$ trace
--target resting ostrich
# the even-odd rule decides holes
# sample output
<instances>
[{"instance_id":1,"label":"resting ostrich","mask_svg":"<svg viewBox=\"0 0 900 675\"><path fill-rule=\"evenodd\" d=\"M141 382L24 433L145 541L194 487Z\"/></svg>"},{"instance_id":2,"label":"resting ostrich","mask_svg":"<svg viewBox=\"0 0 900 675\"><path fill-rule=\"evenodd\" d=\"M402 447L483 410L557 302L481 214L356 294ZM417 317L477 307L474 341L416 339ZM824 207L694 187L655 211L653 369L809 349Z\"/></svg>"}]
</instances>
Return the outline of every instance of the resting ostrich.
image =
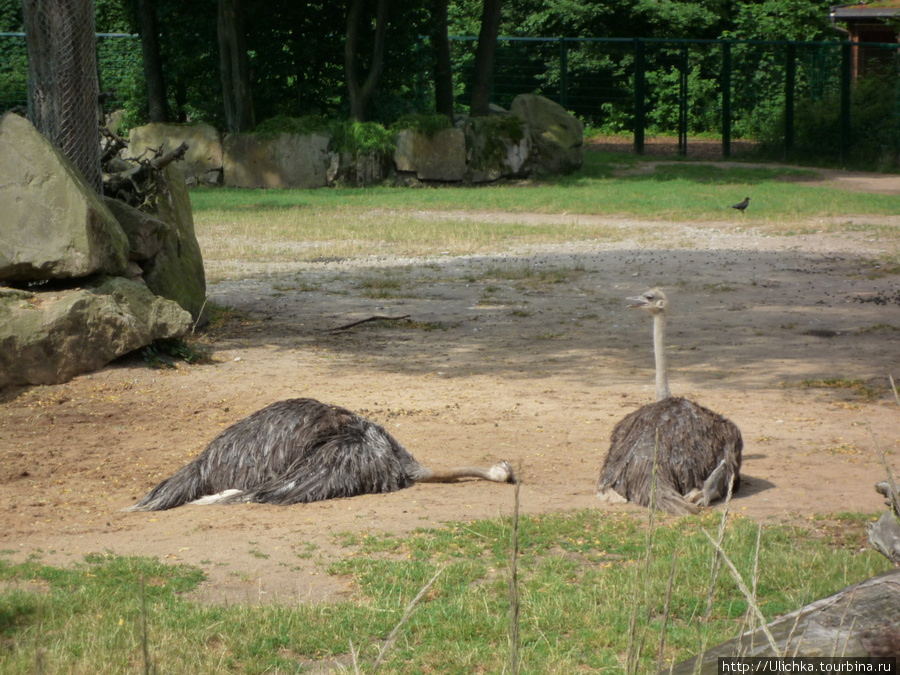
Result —
<instances>
[{"instance_id":1,"label":"resting ostrich","mask_svg":"<svg viewBox=\"0 0 900 675\"><path fill-rule=\"evenodd\" d=\"M655 498L657 507L666 512L680 514L697 512L699 508L726 496L730 481L734 478L733 491L738 489L743 443L740 431L734 423L713 411L681 397L673 397L669 390L665 350L665 334L668 300L660 289L651 289L639 297L630 299L628 307L648 310L654 317L654 349L656 365L656 402L646 405L623 418L613 430L610 447L598 481L598 497L611 502L631 501L645 506L649 505L652 483L654 452L657 460L657 486Z\"/></svg>"},{"instance_id":2,"label":"resting ostrich","mask_svg":"<svg viewBox=\"0 0 900 675\"><path fill-rule=\"evenodd\" d=\"M408 487L417 482L449 482L468 477L503 483L516 483L510 464L501 462L489 468L464 467L443 471L433 471L419 464L412 455L381 426L344 408L305 398L276 402L235 423L214 439L197 458L151 490L142 500L126 510L133 511L165 510L189 503L203 504L252 502L285 505L374 493L387 493Z\"/></svg>"}]
</instances>

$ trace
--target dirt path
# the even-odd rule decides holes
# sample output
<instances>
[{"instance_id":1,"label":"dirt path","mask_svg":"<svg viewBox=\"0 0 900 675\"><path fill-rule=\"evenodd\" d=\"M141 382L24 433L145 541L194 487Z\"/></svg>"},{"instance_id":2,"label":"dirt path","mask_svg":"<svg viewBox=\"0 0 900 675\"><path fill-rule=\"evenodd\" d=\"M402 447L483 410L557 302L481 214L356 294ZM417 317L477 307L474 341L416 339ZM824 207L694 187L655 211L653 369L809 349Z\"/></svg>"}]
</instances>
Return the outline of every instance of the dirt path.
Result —
<instances>
[{"instance_id":1,"label":"dirt path","mask_svg":"<svg viewBox=\"0 0 900 675\"><path fill-rule=\"evenodd\" d=\"M660 237L660 223L606 219L631 235L611 246L596 242L507 251L480 257L437 256L415 260L380 259L260 266L246 280L221 282L208 289L215 303L235 308L233 318L207 336L215 364L154 371L135 358L58 386L8 390L0 401L0 551L15 561L36 554L49 563L75 562L94 550L200 564L210 575L199 596L211 600L336 599L353 590L324 570L329 562L353 553L352 534L393 532L510 513L512 488L475 482L452 485L422 485L397 493L291 507L188 507L150 515L118 512L197 454L214 435L246 414L279 399L306 395L343 405L385 424L422 462L435 466L488 464L502 458L522 467L522 508L529 513L598 507L593 490L613 424L625 414L651 399L654 379L648 317L625 309L623 299L656 284L666 287L673 305L669 339L672 388L736 420L745 437L744 482L733 508L758 519L797 519L816 512L879 511L883 502L871 487L884 473L876 448L884 449L895 472L900 475L900 409L887 390L887 375L897 371L900 291L896 249L882 244L863 218L850 233L772 238L728 223L671 223ZM410 315L414 322L369 323L335 334L326 329L377 314ZM389 299L366 296L379 278ZM899 216L879 219L885 226L900 227ZM829 379L848 388L808 386Z\"/></svg>"}]
</instances>

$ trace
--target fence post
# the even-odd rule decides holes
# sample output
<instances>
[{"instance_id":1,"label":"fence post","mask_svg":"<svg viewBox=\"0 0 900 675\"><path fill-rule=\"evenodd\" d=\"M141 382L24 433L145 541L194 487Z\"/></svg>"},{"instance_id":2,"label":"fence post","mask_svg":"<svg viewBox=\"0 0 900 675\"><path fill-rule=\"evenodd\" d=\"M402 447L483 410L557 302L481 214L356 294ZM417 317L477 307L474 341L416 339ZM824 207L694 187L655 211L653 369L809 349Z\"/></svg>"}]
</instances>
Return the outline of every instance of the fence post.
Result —
<instances>
[{"instance_id":1,"label":"fence post","mask_svg":"<svg viewBox=\"0 0 900 675\"><path fill-rule=\"evenodd\" d=\"M644 44L642 40L636 37L634 41L634 143L635 153L641 156L644 152L645 126L646 122L645 111L645 63Z\"/></svg>"},{"instance_id":2,"label":"fence post","mask_svg":"<svg viewBox=\"0 0 900 675\"><path fill-rule=\"evenodd\" d=\"M851 89L851 72L852 46L850 42L843 42L842 46L841 75L840 129L840 162L843 163L848 153L850 141L851 129L850 109Z\"/></svg>"},{"instance_id":3,"label":"fence post","mask_svg":"<svg viewBox=\"0 0 900 675\"><path fill-rule=\"evenodd\" d=\"M688 102L689 47L685 44L681 50L679 71L680 75L679 80L679 108L678 131L678 151L681 156L687 156Z\"/></svg>"},{"instance_id":4,"label":"fence post","mask_svg":"<svg viewBox=\"0 0 900 675\"><path fill-rule=\"evenodd\" d=\"M731 43L728 39L722 43L722 79L721 83L722 95L722 154L725 159L731 157L731 76L732 72Z\"/></svg>"},{"instance_id":5,"label":"fence post","mask_svg":"<svg viewBox=\"0 0 900 675\"><path fill-rule=\"evenodd\" d=\"M559 41L560 71L560 103L564 108L568 108L567 99L567 53L566 38L560 36Z\"/></svg>"},{"instance_id":6,"label":"fence post","mask_svg":"<svg viewBox=\"0 0 900 675\"><path fill-rule=\"evenodd\" d=\"M793 149L794 141L794 116L795 106L794 101L796 77L796 45L793 43L788 43L786 49L785 103L784 118L785 118L784 141L784 148L786 157L790 155Z\"/></svg>"}]
</instances>

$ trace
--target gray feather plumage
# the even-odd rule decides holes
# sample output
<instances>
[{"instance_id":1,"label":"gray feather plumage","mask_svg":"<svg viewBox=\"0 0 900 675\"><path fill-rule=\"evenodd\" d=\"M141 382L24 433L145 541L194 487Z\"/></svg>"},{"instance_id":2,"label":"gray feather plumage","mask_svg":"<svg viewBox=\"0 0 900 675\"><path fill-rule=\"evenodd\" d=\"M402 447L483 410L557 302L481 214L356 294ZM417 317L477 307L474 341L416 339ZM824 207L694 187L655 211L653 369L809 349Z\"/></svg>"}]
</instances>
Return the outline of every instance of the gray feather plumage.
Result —
<instances>
[{"instance_id":1,"label":"gray feather plumage","mask_svg":"<svg viewBox=\"0 0 900 675\"><path fill-rule=\"evenodd\" d=\"M143 499L127 510L142 511L164 510L180 506L205 496L235 489L241 491L222 499L220 503L261 502L281 505L374 493L392 492L409 486L431 473L381 426L341 407L328 405L312 399L292 399L275 403L234 424L215 438L197 458L151 490Z\"/></svg>"},{"instance_id":2,"label":"gray feather plumage","mask_svg":"<svg viewBox=\"0 0 900 675\"><path fill-rule=\"evenodd\" d=\"M654 456L656 461L656 482L655 505L661 510L675 514L692 513L718 499L725 498L733 480L733 492L739 488L743 445L741 433L735 424L721 415L684 398L672 396L669 390L665 349L665 334L668 300L662 289L654 288L637 297L630 298L628 307L648 311L653 317L653 337L656 366L656 401L629 414L618 423L612 433L610 449L604 462L598 482L598 496L608 501L614 496L645 506L650 505L654 470Z\"/></svg>"},{"instance_id":3,"label":"gray feather plumage","mask_svg":"<svg viewBox=\"0 0 900 675\"><path fill-rule=\"evenodd\" d=\"M723 416L684 398L670 397L642 407L623 418L613 430L610 447L598 481L598 489L611 488L630 501L645 506L649 505L652 483L654 448L657 455L657 483L656 502L659 509L671 513L691 513L697 511L697 506L683 498L693 490L703 490L704 484L724 459L725 470L712 498L720 498L734 475L734 492L739 488L743 443L741 433L736 425Z\"/></svg>"}]
</instances>

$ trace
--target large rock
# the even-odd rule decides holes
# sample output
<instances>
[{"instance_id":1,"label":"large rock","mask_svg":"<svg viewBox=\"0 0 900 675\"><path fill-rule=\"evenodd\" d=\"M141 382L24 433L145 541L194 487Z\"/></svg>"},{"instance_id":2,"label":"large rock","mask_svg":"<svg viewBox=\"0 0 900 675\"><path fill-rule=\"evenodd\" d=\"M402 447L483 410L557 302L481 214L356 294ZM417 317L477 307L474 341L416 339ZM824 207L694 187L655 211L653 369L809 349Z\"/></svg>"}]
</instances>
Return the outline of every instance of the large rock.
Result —
<instances>
[{"instance_id":1,"label":"large rock","mask_svg":"<svg viewBox=\"0 0 900 675\"><path fill-rule=\"evenodd\" d=\"M101 199L69 160L65 157L24 118L8 113L0 118L0 255L0 280L29 281L82 277L98 273L117 274L124 270L127 262L128 242L118 223Z\"/></svg>"},{"instance_id":2,"label":"large rock","mask_svg":"<svg viewBox=\"0 0 900 675\"><path fill-rule=\"evenodd\" d=\"M120 225L126 236L129 243L129 250L128 257L130 261L144 261L152 258L164 249L165 236L169 228L166 223L143 212L119 200L105 197L104 201Z\"/></svg>"},{"instance_id":3,"label":"large rock","mask_svg":"<svg viewBox=\"0 0 900 675\"><path fill-rule=\"evenodd\" d=\"M897 621L900 604L900 568L850 586L829 597L816 601L770 623L766 626L782 654L812 657L828 657L835 654L850 657L883 656L882 648L888 645L884 641L899 638ZM768 657L776 656L761 628L752 633L748 632L708 650L703 655L701 664L696 664L696 658L678 664L671 670L667 668L660 673L713 675L720 672L717 659L739 655L751 657ZM893 620L893 626L885 624Z\"/></svg>"},{"instance_id":4,"label":"large rock","mask_svg":"<svg viewBox=\"0 0 900 675\"><path fill-rule=\"evenodd\" d=\"M512 113L520 118L527 128L530 142L533 149L529 162L533 173L540 175L566 173L581 167L583 160L583 123L560 105L544 97L531 94L521 94L514 99L510 109Z\"/></svg>"},{"instance_id":5,"label":"large rock","mask_svg":"<svg viewBox=\"0 0 900 675\"><path fill-rule=\"evenodd\" d=\"M143 126L132 128L129 133L129 148L123 152L128 157L136 157L162 147L162 153L172 151L184 142L189 146L181 165L188 183L215 185L221 184L224 158L222 139L215 127L205 123L185 125L178 124L151 123Z\"/></svg>"},{"instance_id":6,"label":"large rock","mask_svg":"<svg viewBox=\"0 0 900 675\"><path fill-rule=\"evenodd\" d=\"M381 152L372 152L355 156L351 152L333 153L327 175L327 185L362 186L376 185L385 181L390 175L391 157Z\"/></svg>"},{"instance_id":7,"label":"large rock","mask_svg":"<svg viewBox=\"0 0 900 675\"><path fill-rule=\"evenodd\" d=\"M78 374L98 369L118 357L147 345L157 339L178 337L186 333L192 324L191 316L175 303L156 296L142 284L119 277L110 277L91 287L53 292L38 293L0 288L0 387L15 384L49 384L63 382Z\"/></svg>"},{"instance_id":8,"label":"large rock","mask_svg":"<svg viewBox=\"0 0 900 675\"><path fill-rule=\"evenodd\" d=\"M174 301L191 314L200 326L206 323L204 312L206 300L205 275L200 247L195 234L190 198L183 174L177 164L172 163L162 171L169 191L169 198L160 197L156 203L155 218L164 222L168 226L162 234L162 250L148 260L139 262L144 272L143 277L148 287L156 294Z\"/></svg>"},{"instance_id":9,"label":"large rock","mask_svg":"<svg viewBox=\"0 0 900 675\"><path fill-rule=\"evenodd\" d=\"M326 186L331 159L330 151L331 136L318 134L301 135L282 133L271 137L254 134L227 134L224 140L224 183L230 187L253 188L317 188Z\"/></svg>"},{"instance_id":10,"label":"large rock","mask_svg":"<svg viewBox=\"0 0 900 675\"><path fill-rule=\"evenodd\" d=\"M495 181L504 178L520 177L527 173L527 162L530 151L530 138L525 132L525 126L518 117L506 113L480 117L469 118L465 125L467 153L468 177L471 182L476 183Z\"/></svg>"},{"instance_id":11,"label":"large rock","mask_svg":"<svg viewBox=\"0 0 900 675\"><path fill-rule=\"evenodd\" d=\"M419 180L440 181L462 181L466 173L466 139L463 131L456 128L440 129L431 135L408 129L401 130L398 136L394 159L398 172L414 172Z\"/></svg>"},{"instance_id":12,"label":"large rock","mask_svg":"<svg viewBox=\"0 0 900 675\"><path fill-rule=\"evenodd\" d=\"M889 509L874 523L867 523L868 540L871 546L886 557L895 565L900 565L900 519Z\"/></svg>"}]
</instances>

